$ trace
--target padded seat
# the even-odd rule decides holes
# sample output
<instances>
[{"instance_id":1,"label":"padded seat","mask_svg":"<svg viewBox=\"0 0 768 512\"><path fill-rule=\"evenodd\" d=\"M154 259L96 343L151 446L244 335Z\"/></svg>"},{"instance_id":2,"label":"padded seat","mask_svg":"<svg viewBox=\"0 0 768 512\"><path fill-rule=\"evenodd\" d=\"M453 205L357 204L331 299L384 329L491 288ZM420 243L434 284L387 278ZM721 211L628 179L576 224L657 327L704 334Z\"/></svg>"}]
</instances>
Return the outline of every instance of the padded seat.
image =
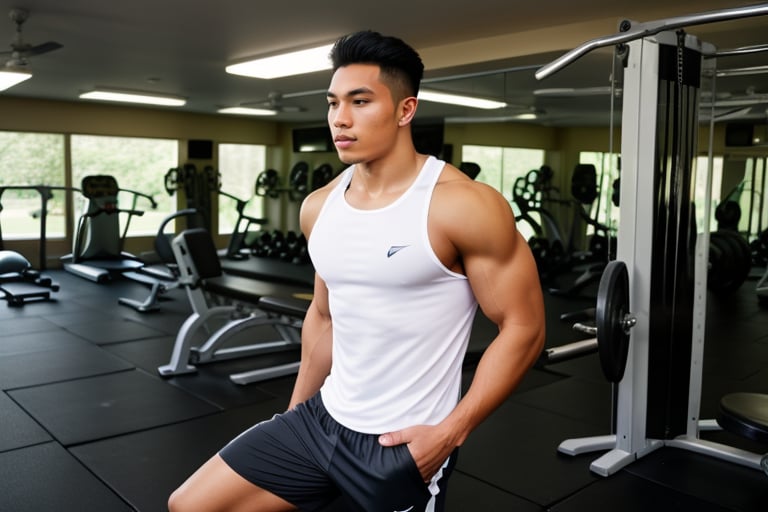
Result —
<instances>
[{"instance_id":1,"label":"padded seat","mask_svg":"<svg viewBox=\"0 0 768 512\"><path fill-rule=\"evenodd\" d=\"M717 420L719 425L724 429L749 439L762 443L768 443L768 394L740 392L726 395L720 400L720 411Z\"/></svg>"},{"instance_id":2,"label":"padded seat","mask_svg":"<svg viewBox=\"0 0 768 512\"><path fill-rule=\"evenodd\" d=\"M265 296L260 299L259 303L259 307L263 310L285 315L292 316L298 318L302 318L306 315L310 300L297 298L286 298L270 296Z\"/></svg>"},{"instance_id":3,"label":"padded seat","mask_svg":"<svg viewBox=\"0 0 768 512\"><path fill-rule=\"evenodd\" d=\"M224 274L219 276L209 278L204 281L202 285L203 289L209 292L254 305L257 305L262 297L274 295L281 296L285 296L294 293L305 292L304 288L263 281L257 281L253 279L237 276Z\"/></svg>"},{"instance_id":4,"label":"padded seat","mask_svg":"<svg viewBox=\"0 0 768 512\"><path fill-rule=\"evenodd\" d=\"M216 248L209 232L200 227L182 231L173 241L172 246L180 276L179 283L187 293L193 312L182 325L176 338L169 363L158 368L160 375L166 377L196 372L196 365L227 359L295 349L301 344L301 327L310 301L294 299L306 295L313 289L223 274ZM231 375L231 380L240 385L298 372L299 361ZM264 325L270 326L281 336L276 341L260 340L250 344L225 346L236 334L250 328ZM226 305L209 305L207 293L225 299ZM214 330L208 323L214 320L221 326ZM204 342L197 343L202 336Z\"/></svg>"}]
</instances>

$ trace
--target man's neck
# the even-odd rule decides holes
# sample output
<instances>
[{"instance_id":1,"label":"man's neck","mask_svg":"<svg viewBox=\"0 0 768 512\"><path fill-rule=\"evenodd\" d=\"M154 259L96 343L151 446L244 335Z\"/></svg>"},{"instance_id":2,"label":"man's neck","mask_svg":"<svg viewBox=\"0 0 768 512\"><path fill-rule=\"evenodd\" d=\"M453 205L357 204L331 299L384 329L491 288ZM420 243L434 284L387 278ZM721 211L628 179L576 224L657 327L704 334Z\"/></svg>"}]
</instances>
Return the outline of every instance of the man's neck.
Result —
<instances>
[{"instance_id":1,"label":"man's neck","mask_svg":"<svg viewBox=\"0 0 768 512\"><path fill-rule=\"evenodd\" d=\"M347 199L354 205L363 209L381 207L394 201L408 189L415 179L425 162L427 157L413 151L403 155L393 155L386 159L356 164L350 186L347 192Z\"/></svg>"}]
</instances>

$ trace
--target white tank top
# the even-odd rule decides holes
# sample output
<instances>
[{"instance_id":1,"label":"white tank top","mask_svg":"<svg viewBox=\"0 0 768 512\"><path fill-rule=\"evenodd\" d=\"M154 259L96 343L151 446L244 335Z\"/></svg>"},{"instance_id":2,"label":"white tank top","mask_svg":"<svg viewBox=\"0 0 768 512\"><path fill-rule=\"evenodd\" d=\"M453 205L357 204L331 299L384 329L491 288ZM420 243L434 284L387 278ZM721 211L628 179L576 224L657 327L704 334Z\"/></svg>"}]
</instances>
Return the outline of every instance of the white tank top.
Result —
<instances>
[{"instance_id":1,"label":"white tank top","mask_svg":"<svg viewBox=\"0 0 768 512\"><path fill-rule=\"evenodd\" d=\"M445 163L430 156L410 188L391 204L376 210L359 210L349 205L343 196L354 174L354 166L347 169L321 209L308 242L308 248L316 271L327 285L333 330L332 369L321 390L325 406L334 419L348 428L363 433L378 434L420 424L437 424L451 412L460 397L462 365L477 304L466 277L449 270L437 258L428 240L427 219L432 192Z\"/></svg>"}]
</instances>

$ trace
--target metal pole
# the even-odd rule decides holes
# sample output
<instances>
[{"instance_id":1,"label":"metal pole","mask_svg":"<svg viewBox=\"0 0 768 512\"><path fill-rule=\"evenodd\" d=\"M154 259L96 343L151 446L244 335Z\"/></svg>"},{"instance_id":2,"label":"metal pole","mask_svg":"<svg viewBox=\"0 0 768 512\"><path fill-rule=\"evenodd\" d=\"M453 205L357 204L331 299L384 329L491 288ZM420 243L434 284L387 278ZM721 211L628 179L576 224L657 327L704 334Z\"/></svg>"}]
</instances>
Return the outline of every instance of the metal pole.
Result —
<instances>
[{"instance_id":1,"label":"metal pole","mask_svg":"<svg viewBox=\"0 0 768 512\"><path fill-rule=\"evenodd\" d=\"M619 33L594 39L586 42L536 71L535 75L537 79L541 80L559 71L593 50L603 47L625 43L662 32L691 26L758 16L768 15L768 3L736 8L710 11L643 23L632 26L628 20L622 23L627 29Z\"/></svg>"}]
</instances>

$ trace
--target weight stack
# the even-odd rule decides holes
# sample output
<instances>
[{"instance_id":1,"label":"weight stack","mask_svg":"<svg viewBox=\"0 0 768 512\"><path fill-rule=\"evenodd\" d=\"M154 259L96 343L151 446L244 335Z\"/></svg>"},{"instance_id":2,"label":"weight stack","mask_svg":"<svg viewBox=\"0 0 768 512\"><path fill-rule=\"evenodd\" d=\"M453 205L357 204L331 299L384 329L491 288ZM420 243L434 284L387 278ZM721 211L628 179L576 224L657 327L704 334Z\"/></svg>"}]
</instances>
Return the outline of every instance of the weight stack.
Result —
<instances>
[{"instance_id":1,"label":"weight stack","mask_svg":"<svg viewBox=\"0 0 768 512\"><path fill-rule=\"evenodd\" d=\"M653 245L651 262L648 373L647 435L652 438L669 439L685 433L688 407L695 279L695 250L696 234L695 209L692 201L694 184L693 163L696 155L697 135L698 92L701 72L701 55L692 49L669 45L659 45L659 98L657 106L657 130L658 140L657 159L654 170L653 224Z\"/></svg>"}]
</instances>

